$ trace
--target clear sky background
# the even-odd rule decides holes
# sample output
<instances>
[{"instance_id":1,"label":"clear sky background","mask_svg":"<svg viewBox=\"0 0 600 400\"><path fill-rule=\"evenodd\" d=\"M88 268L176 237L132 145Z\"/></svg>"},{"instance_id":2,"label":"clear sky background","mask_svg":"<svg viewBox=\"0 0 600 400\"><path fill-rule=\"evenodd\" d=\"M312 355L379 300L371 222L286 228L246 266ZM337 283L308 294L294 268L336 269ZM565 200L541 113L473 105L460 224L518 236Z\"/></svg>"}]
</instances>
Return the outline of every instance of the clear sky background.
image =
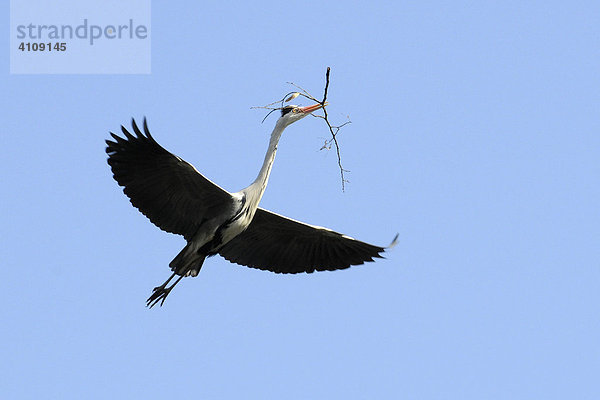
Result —
<instances>
[{"instance_id":1,"label":"clear sky background","mask_svg":"<svg viewBox=\"0 0 600 400\"><path fill-rule=\"evenodd\" d=\"M6 56L1 82L1 199L0 396L5 399L61 398L304 399L314 398L503 399L600 399L600 214L600 74L600 7L597 2L300 2L152 2L152 73L148 75L9 75L7 29L0 39ZM251 183L260 168L275 116L260 124L265 112L249 108L276 100L292 89L285 82L294 81L321 97L326 66L332 67L329 112L333 122L353 121L339 135L344 166L351 171L346 192L342 194L335 153L318 150L329 133L321 120L308 117L285 131L262 206L291 217L334 229L375 244L386 245L398 231L399 243L383 260L343 271L284 276L237 266L217 257L208 260L197 278L183 280L162 308L145 309L145 299L169 274L168 263L184 245L183 238L162 232L134 209L112 178L104 150L107 133L146 115L154 138L223 187L234 192Z\"/></svg>"}]
</instances>

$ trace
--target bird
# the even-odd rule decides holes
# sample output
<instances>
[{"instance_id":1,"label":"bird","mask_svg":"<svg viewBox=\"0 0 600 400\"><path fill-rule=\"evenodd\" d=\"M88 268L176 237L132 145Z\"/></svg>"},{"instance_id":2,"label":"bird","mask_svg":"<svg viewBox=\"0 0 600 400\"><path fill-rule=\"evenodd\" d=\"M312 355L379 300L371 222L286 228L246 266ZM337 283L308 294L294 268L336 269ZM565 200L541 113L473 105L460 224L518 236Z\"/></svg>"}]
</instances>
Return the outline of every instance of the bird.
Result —
<instances>
[{"instance_id":1,"label":"bird","mask_svg":"<svg viewBox=\"0 0 600 400\"><path fill-rule=\"evenodd\" d=\"M258 207L265 191L282 133L290 125L324 107L327 103L318 103L308 106L288 105L280 108L281 113L271 134L263 164L255 180L247 187L237 192L228 192L205 177L192 165L162 147L150 133L145 116L143 122L143 132L132 117L132 133L121 124L122 137L110 131L111 139L106 140L107 161L112 171L113 177L134 206L161 230L183 236L188 243L169 264L172 274L163 284L154 288L145 305L151 308L160 302L160 307L181 278L197 276L206 258L217 254L230 262L253 268L284 274L309 273L316 271L339 270L379 258L385 258L381 255L396 243L397 235L389 246L383 247L372 245L323 227L306 224ZM168 286L176 276L175 282Z\"/></svg>"}]
</instances>

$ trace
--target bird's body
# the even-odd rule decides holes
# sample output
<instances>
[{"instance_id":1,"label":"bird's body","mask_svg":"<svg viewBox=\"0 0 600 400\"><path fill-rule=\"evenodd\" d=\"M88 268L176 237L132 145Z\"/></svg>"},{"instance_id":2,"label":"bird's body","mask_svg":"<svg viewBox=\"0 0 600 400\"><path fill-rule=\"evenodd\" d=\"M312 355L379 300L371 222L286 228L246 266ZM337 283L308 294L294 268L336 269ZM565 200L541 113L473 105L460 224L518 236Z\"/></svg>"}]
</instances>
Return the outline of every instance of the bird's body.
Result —
<instances>
[{"instance_id":1,"label":"bird's body","mask_svg":"<svg viewBox=\"0 0 600 400\"><path fill-rule=\"evenodd\" d=\"M234 193L229 193L204 177L190 164L161 147L150 134L145 120L142 132L132 120L133 134L121 127L125 138L112 134L113 140L107 140L108 162L112 169L114 177L134 205L156 225L163 230L182 235L188 243L169 265L173 273L164 284L156 288L148 300L148 306L153 306L160 301L161 305L174 286L185 276L197 276L206 257L219 254L231 262L279 273L295 273L342 269L372 260L386 249L371 245L321 227L312 226L280 216L258 207L267 184L281 135L288 125L321 108L322 103L307 107L287 106L282 109L282 114L273 130L263 164L255 181L245 189ZM180 277L170 287L166 286L176 276Z\"/></svg>"}]
</instances>

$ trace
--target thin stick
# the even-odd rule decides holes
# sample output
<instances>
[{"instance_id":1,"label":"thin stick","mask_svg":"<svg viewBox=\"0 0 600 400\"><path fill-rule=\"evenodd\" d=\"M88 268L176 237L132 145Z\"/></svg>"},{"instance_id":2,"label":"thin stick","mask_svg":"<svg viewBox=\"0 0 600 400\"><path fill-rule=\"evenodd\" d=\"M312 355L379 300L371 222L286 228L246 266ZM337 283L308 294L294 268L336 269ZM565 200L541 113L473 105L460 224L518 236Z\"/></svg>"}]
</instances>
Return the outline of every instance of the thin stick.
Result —
<instances>
[{"instance_id":1,"label":"thin stick","mask_svg":"<svg viewBox=\"0 0 600 400\"><path fill-rule=\"evenodd\" d=\"M350 119L343 124L336 126L332 125L329 120L326 105L330 80L330 67L327 67L326 76L326 81L323 98L322 100L318 100L302 87L292 82L286 82L299 90L298 94L322 105L324 116L311 114L311 116L324 119L328 127L332 137L326 141L320 150L331 148L332 143L335 145L342 186L342 191L345 192L345 184L350 182L345 177L344 173L350 171L343 168L341 158L341 154L339 144L337 139L337 135L342 127L351 123ZM260 108L272 110L276 110L281 108L270 107L276 104L284 101L289 94L284 97L283 100L275 102L263 107L251 107L254 108Z\"/></svg>"}]
</instances>

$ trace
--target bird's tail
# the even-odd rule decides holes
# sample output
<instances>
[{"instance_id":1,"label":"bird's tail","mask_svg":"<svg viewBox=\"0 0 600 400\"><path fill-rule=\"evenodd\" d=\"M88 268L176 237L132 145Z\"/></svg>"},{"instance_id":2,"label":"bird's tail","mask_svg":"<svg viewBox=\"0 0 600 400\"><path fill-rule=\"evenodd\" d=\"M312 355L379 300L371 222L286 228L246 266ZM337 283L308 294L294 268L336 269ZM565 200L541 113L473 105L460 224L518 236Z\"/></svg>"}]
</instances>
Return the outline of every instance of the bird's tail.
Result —
<instances>
[{"instance_id":1,"label":"bird's tail","mask_svg":"<svg viewBox=\"0 0 600 400\"><path fill-rule=\"evenodd\" d=\"M206 255L198 252L193 242L189 242L169 264L171 270L179 275L190 276L194 277L197 276L201 268L206 257Z\"/></svg>"}]
</instances>

